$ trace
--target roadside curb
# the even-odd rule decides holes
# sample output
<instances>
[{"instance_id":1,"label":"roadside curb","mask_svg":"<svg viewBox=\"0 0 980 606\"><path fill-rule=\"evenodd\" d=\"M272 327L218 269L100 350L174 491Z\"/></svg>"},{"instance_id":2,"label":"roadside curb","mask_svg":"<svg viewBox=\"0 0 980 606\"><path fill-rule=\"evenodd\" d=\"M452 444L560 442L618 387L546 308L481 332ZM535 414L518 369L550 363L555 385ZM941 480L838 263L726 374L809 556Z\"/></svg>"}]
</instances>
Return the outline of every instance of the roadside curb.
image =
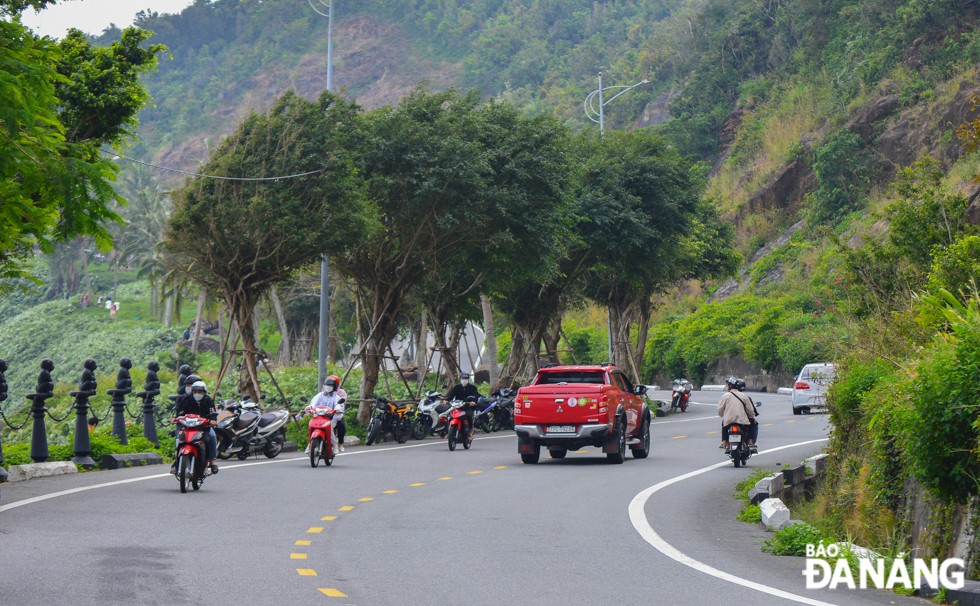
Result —
<instances>
[{"instance_id":1,"label":"roadside curb","mask_svg":"<svg viewBox=\"0 0 980 606\"><path fill-rule=\"evenodd\" d=\"M79 472L75 464L68 461L59 461L55 462L33 463L22 465L11 465L6 470L7 482L11 483L16 482L26 481L37 478L77 473Z\"/></svg>"}]
</instances>

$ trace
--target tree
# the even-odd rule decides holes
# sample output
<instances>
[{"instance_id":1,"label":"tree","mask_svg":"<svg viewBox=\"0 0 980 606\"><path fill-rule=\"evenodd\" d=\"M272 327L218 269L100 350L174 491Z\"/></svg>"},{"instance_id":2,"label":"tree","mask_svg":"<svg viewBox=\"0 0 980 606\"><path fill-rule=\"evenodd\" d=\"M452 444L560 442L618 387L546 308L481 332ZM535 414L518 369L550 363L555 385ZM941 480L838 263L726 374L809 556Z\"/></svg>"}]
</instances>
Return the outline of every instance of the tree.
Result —
<instances>
[{"instance_id":1,"label":"tree","mask_svg":"<svg viewBox=\"0 0 980 606\"><path fill-rule=\"evenodd\" d=\"M156 54L165 49L160 45L139 46L152 34L137 28L127 28L124 39L106 48L92 49L82 33L72 29L61 43L35 36L20 23L19 13L30 6L39 10L49 3L44 0L3 0L0 5L0 94L0 198L5 202L0 209L0 276L23 275L22 260L32 254L35 244L44 252L51 252L55 244L67 242L79 236L92 236L99 247L107 251L112 240L106 225L120 220L109 204L121 200L110 187L117 168L98 153L101 145L121 143L132 131L138 112L149 99L138 78L156 65Z\"/></svg>"},{"instance_id":2,"label":"tree","mask_svg":"<svg viewBox=\"0 0 980 606\"><path fill-rule=\"evenodd\" d=\"M551 118L526 119L515 106L491 101L481 106L476 91L463 95L453 90L433 94L419 87L394 107L385 107L363 114L351 139L369 197L377 204L380 227L365 242L334 261L339 272L351 278L365 303L369 325L361 329L366 339L362 348L363 375L361 393L368 394L377 386L381 361L398 329L397 319L411 293L427 277L460 270L476 274L473 264L460 263L456 255L489 251L488 262L493 262L493 254L513 245L530 246L537 242L545 249L554 245L564 191L564 130ZM365 422L371 407L361 406L359 418ZM472 281L460 280L462 291L470 287ZM528 257L528 266L537 262Z\"/></svg>"},{"instance_id":3,"label":"tree","mask_svg":"<svg viewBox=\"0 0 980 606\"><path fill-rule=\"evenodd\" d=\"M337 255L360 241L369 226L367 209L354 178L353 167L339 144L341 131L348 131L358 107L326 92L315 102L308 102L289 90L266 114L248 116L234 133L223 141L200 172L229 178L194 177L177 194L167 236L167 248L185 259L197 281L221 296L239 328L244 351L244 374L238 388L257 400L259 393L255 355L258 346L252 330L254 306L265 292L326 252ZM304 176L265 181L230 180L294 175L313 172Z\"/></svg>"}]
</instances>

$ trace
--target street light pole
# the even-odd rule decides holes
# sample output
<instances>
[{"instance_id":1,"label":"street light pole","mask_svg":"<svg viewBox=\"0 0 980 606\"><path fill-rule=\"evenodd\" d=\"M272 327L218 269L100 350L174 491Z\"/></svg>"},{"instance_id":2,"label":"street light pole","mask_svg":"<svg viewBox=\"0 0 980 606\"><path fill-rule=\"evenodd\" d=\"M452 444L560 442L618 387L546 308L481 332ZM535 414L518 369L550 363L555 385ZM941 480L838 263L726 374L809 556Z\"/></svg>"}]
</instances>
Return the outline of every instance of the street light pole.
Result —
<instances>
[{"instance_id":1,"label":"street light pole","mask_svg":"<svg viewBox=\"0 0 980 606\"><path fill-rule=\"evenodd\" d=\"M326 365L327 361L330 319L329 300L329 256L323 253L321 265L321 281L318 351L318 378L317 391L322 386L326 376ZM326 3L321 0L316 0L322 5L327 6L327 14L323 13L313 4L312 0L307 0L314 11L328 19L327 83L326 84L327 90L332 92L332 44L333 0Z\"/></svg>"},{"instance_id":2,"label":"street light pole","mask_svg":"<svg viewBox=\"0 0 980 606\"><path fill-rule=\"evenodd\" d=\"M598 72L599 87L587 95L584 105L586 116L591 120L598 123L600 128L600 137L604 138L604 106L622 95L638 86L650 82L647 80L643 80L633 85L629 86L624 85L607 87L602 87L602 73ZM607 305L608 356L611 363L613 360L613 334L610 309ZM606 101L604 101L603 91L612 89L624 89ZM599 103L597 109L593 104L595 96L598 96Z\"/></svg>"}]
</instances>

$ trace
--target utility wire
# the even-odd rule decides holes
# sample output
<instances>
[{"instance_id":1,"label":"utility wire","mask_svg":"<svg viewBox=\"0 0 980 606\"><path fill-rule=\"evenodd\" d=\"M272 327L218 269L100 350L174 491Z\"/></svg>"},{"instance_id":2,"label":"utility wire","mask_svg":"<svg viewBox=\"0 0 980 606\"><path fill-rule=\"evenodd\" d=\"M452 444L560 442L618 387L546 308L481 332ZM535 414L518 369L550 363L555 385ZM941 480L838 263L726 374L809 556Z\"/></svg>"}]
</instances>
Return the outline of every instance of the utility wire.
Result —
<instances>
[{"instance_id":1,"label":"utility wire","mask_svg":"<svg viewBox=\"0 0 980 606\"><path fill-rule=\"evenodd\" d=\"M272 181L300 177L322 172L323 169L297 174L273 177L249 178L241 178L193 173L181 170L157 165L126 157L124 154L116 154L99 149L102 153L114 158L121 158L133 162L158 169L195 177L211 178L215 179L235 181Z\"/></svg>"}]
</instances>

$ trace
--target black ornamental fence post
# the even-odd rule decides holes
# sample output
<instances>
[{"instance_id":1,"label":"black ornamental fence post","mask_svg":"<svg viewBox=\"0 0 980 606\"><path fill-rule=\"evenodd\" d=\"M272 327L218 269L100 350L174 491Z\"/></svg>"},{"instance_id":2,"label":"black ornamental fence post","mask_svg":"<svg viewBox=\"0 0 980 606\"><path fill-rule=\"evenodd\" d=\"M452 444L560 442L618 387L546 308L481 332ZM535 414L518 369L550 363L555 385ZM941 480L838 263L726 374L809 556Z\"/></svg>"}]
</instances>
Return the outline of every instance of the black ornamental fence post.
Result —
<instances>
[{"instance_id":1,"label":"black ornamental fence post","mask_svg":"<svg viewBox=\"0 0 980 606\"><path fill-rule=\"evenodd\" d=\"M35 388L35 392L26 396L32 402L31 413L33 420L30 456L35 462L45 462L49 456L45 423L45 415L47 411L45 401L53 397L53 380L50 373L54 370L54 362L50 359L44 359L41 363L41 368Z\"/></svg>"},{"instance_id":2,"label":"black ornamental fence post","mask_svg":"<svg viewBox=\"0 0 980 606\"><path fill-rule=\"evenodd\" d=\"M4 374L8 367L6 361L0 358L0 406L8 398L7 389L7 383ZM0 464L3 463L2 439L0 439Z\"/></svg>"},{"instance_id":3,"label":"black ornamental fence post","mask_svg":"<svg viewBox=\"0 0 980 606\"><path fill-rule=\"evenodd\" d=\"M189 365L183 365L179 367L178 373L179 371L177 386L177 393L169 395L168 397L175 405L176 401L185 394L185 386L187 378L192 372Z\"/></svg>"},{"instance_id":4,"label":"black ornamental fence post","mask_svg":"<svg viewBox=\"0 0 980 606\"><path fill-rule=\"evenodd\" d=\"M94 373L98 366L94 359L86 359L83 365L83 369L79 384L79 389L69 393L75 400L73 407L76 415L73 448L74 457L71 462L89 469L95 468L95 461L90 457L91 451L91 443L88 426L89 399L97 394L97 383Z\"/></svg>"},{"instance_id":5,"label":"black ornamental fence post","mask_svg":"<svg viewBox=\"0 0 980 606\"><path fill-rule=\"evenodd\" d=\"M143 403L143 436L154 444L159 448L159 440L156 427L155 414L156 405L154 402L154 397L160 394L160 382L157 373L160 368L159 363L155 361L151 361L147 366L147 370L144 385L144 390L135 395L141 398Z\"/></svg>"},{"instance_id":6,"label":"black ornamental fence post","mask_svg":"<svg viewBox=\"0 0 980 606\"><path fill-rule=\"evenodd\" d=\"M126 402L125 396L132 392L132 383L129 369L133 367L130 358L122 358L119 363L120 367L117 374L117 378L114 389L107 390L107 394L112 396L111 405L113 413L112 436L117 438L122 445L128 445L128 440L126 432L125 419Z\"/></svg>"}]
</instances>

